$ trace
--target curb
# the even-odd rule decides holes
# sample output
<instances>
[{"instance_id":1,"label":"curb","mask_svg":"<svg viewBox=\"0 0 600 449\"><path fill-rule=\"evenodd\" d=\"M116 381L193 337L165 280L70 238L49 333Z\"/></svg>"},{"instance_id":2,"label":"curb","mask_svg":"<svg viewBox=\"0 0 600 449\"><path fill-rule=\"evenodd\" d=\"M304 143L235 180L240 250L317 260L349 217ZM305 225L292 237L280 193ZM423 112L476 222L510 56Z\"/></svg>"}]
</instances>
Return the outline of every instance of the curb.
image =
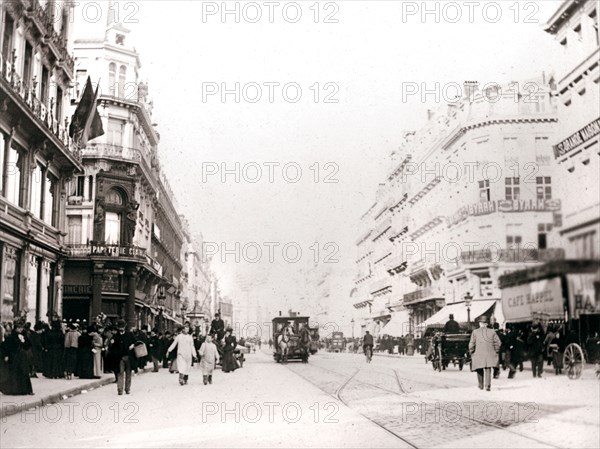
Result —
<instances>
[{"instance_id":1,"label":"curb","mask_svg":"<svg viewBox=\"0 0 600 449\"><path fill-rule=\"evenodd\" d=\"M63 396L72 397L80 394L84 390L96 389L114 383L114 377L110 377L98 380L62 391L58 393L50 394L38 399L33 400L29 402L22 402L18 404L11 402L3 405L0 399L0 419L32 409L63 401ZM143 370L139 370L138 375L151 371L153 368L144 368Z\"/></svg>"}]
</instances>

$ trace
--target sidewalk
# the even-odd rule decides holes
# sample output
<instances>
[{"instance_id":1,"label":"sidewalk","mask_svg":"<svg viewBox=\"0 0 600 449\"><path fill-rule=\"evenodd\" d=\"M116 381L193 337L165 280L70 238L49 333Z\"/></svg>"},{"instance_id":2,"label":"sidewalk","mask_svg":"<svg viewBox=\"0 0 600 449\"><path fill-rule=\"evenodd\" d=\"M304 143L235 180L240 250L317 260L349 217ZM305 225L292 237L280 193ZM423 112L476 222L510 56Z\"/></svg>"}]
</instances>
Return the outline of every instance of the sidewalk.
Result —
<instances>
[{"instance_id":1,"label":"sidewalk","mask_svg":"<svg viewBox=\"0 0 600 449\"><path fill-rule=\"evenodd\" d=\"M85 393L112 383L114 383L115 378L113 374L104 373L101 379L81 379L75 378L71 380L61 379L49 379L42 376L38 373L40 377L31 379L34 395L5 395L0 393L0 418L15 414L38 407L53 403L59 402L70 397ZM151 368L144 368L143 370L139 370L138 375L151 370Z\"/></svg>"}]
</instances>

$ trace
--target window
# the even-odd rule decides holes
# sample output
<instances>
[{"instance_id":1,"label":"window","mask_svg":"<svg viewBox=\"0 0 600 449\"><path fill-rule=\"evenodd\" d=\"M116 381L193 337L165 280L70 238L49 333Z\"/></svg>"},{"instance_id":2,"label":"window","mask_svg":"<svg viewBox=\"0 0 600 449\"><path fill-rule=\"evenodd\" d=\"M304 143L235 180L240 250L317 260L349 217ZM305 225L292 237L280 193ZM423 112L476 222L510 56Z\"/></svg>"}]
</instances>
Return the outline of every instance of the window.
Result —
<instances>
[{"instance_id":1,"label":"window","mask_svg":"<svg viewBox=\"0 0 600 449\"><path fill-rule=\"evenodd\" d=\"M546 249L547 247L547 233L549 233L552 229L553 225L551 224L538 224L538 248L541 249Z\"/></svg>"},{"instance_id":2,"label":"window","mask_svg":"<svg viewBox=\"0 0 600 449\"><path fill-rule=\"evenodd\" d=\"M122 146L123 140L123 134L124 122L120 120L116 119L109 118L108 125L108 143L117 146Z\"/></svg>"},{"instance_id":3,"label":"window","mask_svg":"<svg viewBox=\"0 0 600 449\"><path fill-rule=\"evenodd\" d=\"M82 216L69 216L68 221L68 240L70 244L82 244Z\"/></svg>"},{"instance_id":4,"label":"window","mask_svg":"<svg viewBox=\"0 0 600 449\"><path fill-rule=\"evenodd\" d=\"M571 243L573 251L574 251L573 257L580 259L595 259L598 257L599 253L597 236L595 230L590 232L584 233L574 237L569 238L569 242Z\"/></svg>"},{"instance_id":5,"label":"window","mask_svg":"<svg viewBox=\"0 0 600 449\"><path fill-rule=\"evenodd\" d=\"M5 169L4 163L5 159L5 136L1 131L0 133L0 195L4 194L3 186L4 180L3 181Z\"/></svg>"},{"instance_id":6,"label":"window","mask_svg":"<svg viewBox=\"0 0 600 449\"><path fill-rule=\"evenodd\" d=\"M116 96L115 91L116 93L116 64L114 63L110 63L109 66L109 94L112 96Z\"/></svg>"},{"instance_id":7,"label":"window","mask_svg":"<svg viewBox=\"0 0 600 449\"><path fill-rule=\"evenodd\" d=\"M536 185L537 183L536 189L537 199L542 200L551 199L552 197L551 177L536 177Z\"/></svg>"},{"instance_id":8,"label":"window","mask_svg":"<svg viewBox=\"0 0 600 449\"><path fill-rule=\"evenodd\" d=\"M81 95L85 87L87 78L87 74L86 70L77 70L76 73L76 95L78 99Z\"/></svg>"},{"instance_id":9,"label":"window","mask_svg":"<svg viewBox=\"0 0 600 449\"><path fill-rule=\"evenodd\" d=\"M70 196L83 197L84 195L85 177L83 176L77 176L71 186Z\"/></svg>"},{"instance_id":10,"label":"window","mask_svg":"<svg viewBox=\"0 0 600 449\"><path fill-rule=\"evenodd\" d=\"M88 201L92 201L93 197L93 177L91 174L88 178Z\"/></svg>"},{"instance_id":11,"label":"window","mask_svg":"<svg viewBox=\"0 0 600 449\"><path fill-rule=\"evenodd\" d=\"M505 190L506 200L519 200L520 196L520 177L512 177L510 178L505 178Z\"/></svg>"},{"instance_id":12,"label":"window","mask_svg":"<svg viewBox=\"0 0 600 449\"><path fill-rule=\"evenodd\" d=\"M123 204L123 199L121 195L117 190L113 189L111 189L108 193L106 197L106 204L122 206Z\"/></svg>"},{"instance_id":13,"label":"window","mask_svg":"<svg viewBox=\"0 0 600 449\"><path fill-rule=\"evenodd\" d=\"M548 142L548 136L539 137L538 135L535 140L536 163L539 165L550 165L551 161L551 148Z\"/></svg>"},{"instance_id":14,"label":"window","mask_svg":"<svg viewBox=\"0 0 600 449\"><path fill-rule=\"evenodd\" d=\"M125 93L126 75L126 66L122 65L120 68L119 73L119 98L123 99L125 98L124 91Z\"/></svg>"},{"instance_id":15,"label":"window","mask_svg":"<svg viewBox=\"0 0 600 449\"><path fill-rule=\"evenodd\" d=\"M515 249L519 248L522 242L522 237L520 236L507 236L507 248L510 249Z\"/></svg>"},{"instance_id":16,"label":"window","mask_svg":"<svg viewBox=\"0 0 600 449\"><path fill-rule=\"evenodd\" d=\"M110 212L106 212L105 219L105 240L106 244L113 245L118 245L120 242L120 232L121 228L120 223L120 216L118 213Z\"/></svg>"},{"instance_id":17,"label":"window","mask_svg":"<svg viewBox=\"0 0 600 449\"><path fill-rule=\"evenodd\" d=\"M479 182L480 202L486 202L491 200L490 191L490 184L489 180L484 180Z\"/></svg>"},{"instance_id":18,"label":"window","mask_svg":"<svg viewBox=\"0 0 600 449\"><path fill-rule=\"evenodd\" d=\"M12 45L12 41L14 29L14 22L11 16L5 11L4 26L2 37L2 55L4 60L9 61L11 57L11 54L13 49Z\"/></svg>"},{"instance_id":19,"label":"window","mask_svg":"<svg viewBox=\"0 0 600 449\"><path fill-rule=\"evenodd\" d=\"M20 197L21 175L21 171L19 161L19 155L17 150L11 146L8 151L8 156L5 155L6 161L5 163L6 167L6 174L5 178L6 182L4 189L6 199L13 204L21 206L22 202Z\"/></svg>"},{"instance_id":20,"label":"window","mask_svg":"<svg viewBox=\"0 0 600 449\"><path fill-rule=\"evenodd\" d=\"M44 65L42 69L41 90L40 95L41 101L44 105L48 106L49 94L49 72L48 70Z\"/></svg>"},{"instance_id":21,"label":"window","mask_svg":"<svg viewBox=\"0 0 600 449\"><path fill-rule=\"evenodd\" d=\"M56 119L61 126L63 122L63 92L61 88L57 86L56 97Z\"/></svg>"},{"instance_id":22,"label":"window","mask_svg":"<svg viewBox=\"0 0 600 449\"><path fill-rule=\"evenodd\" d=\"M30 206L30 210L36 218L43 219L43 202L43 195L44 185L43 170L37 162L33 171L32 170L31 187Z\"/></svg>"},{"instance_id":23,"label":"window","mask_svg":"<svg viewBox=\"0 0 600 449\"><path fill-rule=\"evenodd\" d=\"M54 213L55 203L55 193L56 181L54 177L47 173L45 182L46 190L44 200L44 206L43 217L44 221L52 226L56 226L56 217Z\"/></svg>"},{"instance_id":24,"label":"window","mask_svg":"<svg viewBox=\"0 0 600 449\"><path fill-rule=\"evenodd\" d=\"M29 86L31 80L32 74L32 68L33 50L31 46L27 40L26 44L24 57L23 74L23 78L25 85Z\"/></svg>"}]
</instances>

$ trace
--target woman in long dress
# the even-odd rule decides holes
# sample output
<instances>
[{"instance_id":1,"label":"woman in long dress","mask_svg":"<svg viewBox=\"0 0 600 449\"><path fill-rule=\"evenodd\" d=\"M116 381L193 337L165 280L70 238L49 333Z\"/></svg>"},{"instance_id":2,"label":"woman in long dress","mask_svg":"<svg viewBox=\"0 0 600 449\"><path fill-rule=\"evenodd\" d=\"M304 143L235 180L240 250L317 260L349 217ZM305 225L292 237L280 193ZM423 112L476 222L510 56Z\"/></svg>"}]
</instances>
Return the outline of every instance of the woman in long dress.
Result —
<instances>
[{"instance_id":1,"label":"woman in long dress","mask_svg":"<svg viewBox=\"0 0 600 449\"><path fill-rule=\"evenodd\" d=\"M30 378L30 359L27 352L31 349L31 343L24 331L24 324L21 322L16 322L12 333L2 342L1 347L2 361L4 365L1 392L7 395L34 395Z\"/></svg>"},{"instance_id":2,"label":"woman in long dress","mask_svg":"<svg viewBox=\"0 0 600 449\"><path fill-rule=\"evenodd\" d=\"M94 328L82 328L82 333L78 340L78 358L79 370L78 374L81 379L90 379L94 378L94 353L92 352L93 348L93 336L89 334L89 330Z\"/></svg>"},{"instance_id":3,"label":"woman in long dress","mask_svg":"<svg viewBox=\"0 0 600 449\"><path fill-rule=\"evenodd\" d=\"M167 355L177 347L177 369L179 373L179 381L180 385L185 385L187 383L192 362L195 352L193 338L190 334L189 322L186 322L180 334L175 339L168 349Z\"/></svg>"},{"instance_id":4,"label":"woman in long dress","mask_svg":"<svg viewBox=\"0 0 600 449\"><path fill-rule=\"evenodd\" d=\"M200 367L202 371L203 375L203 380L205 386L207 383L212 384L212 375L216 365L219 359L218 349L212 341L212 335L207 335L205 340L202 344L199 351L200 359Z\"/></svg>"},{"instance_id":5,"label":"woman in long dress","mask_svg":"<svg viewBox=\"0 0 600 449\"><path fill-rule=\"evenodd\" d=\"M103 340L98 329L94 326L91 326L89 334L92 336L93 342L92 341L93 347L92 351L93 355L93 364L94 378L101 378L103 371L102 360L102 356Z\"/></svg>"},{"instance_id":6,"label":"woman in long dress","mask_svg":"<svg viewBox=\"0 0 600 449\"><path fill-rule=\"evenodd\" d=\"M237 346L237 342L236 338L232 334L233 329L228 327L225 334L223 351L224 353L223 357L222 370L226 373L231 372L237 370L237 361L236 363L234 352Z\"/></svg>"}]
</instances>

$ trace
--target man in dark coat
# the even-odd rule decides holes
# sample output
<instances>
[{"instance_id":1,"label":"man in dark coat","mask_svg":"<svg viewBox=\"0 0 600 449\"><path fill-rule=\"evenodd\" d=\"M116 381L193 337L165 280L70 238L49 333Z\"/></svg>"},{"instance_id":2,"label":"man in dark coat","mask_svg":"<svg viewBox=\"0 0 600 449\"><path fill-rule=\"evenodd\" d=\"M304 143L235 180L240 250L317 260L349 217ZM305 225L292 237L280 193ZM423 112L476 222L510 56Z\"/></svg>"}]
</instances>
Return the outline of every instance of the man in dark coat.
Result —
<instances>
[{"instance_id":1,"label":"man in dark coat","mask_svg":"<svg viewBox=\"0 0 600 449\"><path fill-rule=\"evenodd\" d=\"M494 330L487 327L488 320L486 316L482 316L477 319L480 327L472 332L469 344L469 350L472 355L472 365L471 370L477 372L478 384L480 389L485 388L489 392L491 389L491 369L498 366L498 353L500 349L501 343L499 338Z\"/></svg>"},{"instance_id":2,"label":"man in dark coat","mask_svg":"<svg viewBox=\"0 0 600 449\"><path fill-rule=\"evenodd\" d=\"M153 372L159 372L159 367L162 360L162 352L163 350L161 341L157 334L155 329L152 329L150 335L148 339L148 351L152 361L153 365Z\"/></svg>"},{"instance_id":3,"label":"man in dark coat","mask_svg":"<svg viewBox=\"0 0 600 449\"><path fill-rule=\"evenodd\" d=\"M545 337L543 330L538 322L533 322L527 341L528 351L532 366L533 377L541 378L543 370L545 345L544 344Z\"/></svg>"},{"instance_id":4,"label":"man in dark coat","mask_svg":"<svg viewBox=\"0 0 600 449\"><path fill-rule=\"evenodd\" d=\"M117 382L118 394L122 396L124 388L126 394L130 394L132 372L131 362L135 357L132 352L135 342L135 338L132 333L126 330L126 324L124 320L119 320L117 325L118 331L112 338L109 344L109 356L115 364L114 367L117 373Z\"/></svg>"},{"instance_id":5,"label":"man in dark coat","mask_svg":"<svg viewBox=\"0 0 600 449\"><path fill-rule=\"evenodd\" d=\"M456 334L460 332L460 327L458 322L454 320L454 315L450 313L449 318L449 319L444 326L443 332L447 334Z\"/></svg>"},{"instance_id":6,"label":"man in dark coat","mask_svg":"<svg viewBox=\"0 0 600 449\"><path fill-rule=\"evenodd\" d=\"M176 351L172 351L170 358L167 354L168 349L174 340L173 336L172 336L171 332L167 331L164 336L162 340L162 344L161 348L163 364L163 368L169 368L169 362L172 360L174 352L176 358Z\"/></svg>"},{"instance_id":7,"label":"man in dark coat","mask_svg":"<svg viewBox=\"0 0 600 449\"><path fill-rule=\"evenodd\" d=\"M2 342L1 346L2 360L3 364L2 375L3 379L0 385L2 393L8 395L34 395L30 377L30 358L29 353L31 349L31 343L24 332L24 323L20 321L15 322L13 332Z\"/></svg>"},{"instance_id":8,"label":"man in dark coat","mask_svg":"<svg viewBox=\"0 0 600 449\"><path fill-rule=\"evenodd\" d=\"M224 338L225 332L225 326L224 321L220 318L220 314L221 313L217 312L214 319L212 320L209 333L211 334L215 334L217 339L219 342Z\"/></svg>"}]
</instances>

